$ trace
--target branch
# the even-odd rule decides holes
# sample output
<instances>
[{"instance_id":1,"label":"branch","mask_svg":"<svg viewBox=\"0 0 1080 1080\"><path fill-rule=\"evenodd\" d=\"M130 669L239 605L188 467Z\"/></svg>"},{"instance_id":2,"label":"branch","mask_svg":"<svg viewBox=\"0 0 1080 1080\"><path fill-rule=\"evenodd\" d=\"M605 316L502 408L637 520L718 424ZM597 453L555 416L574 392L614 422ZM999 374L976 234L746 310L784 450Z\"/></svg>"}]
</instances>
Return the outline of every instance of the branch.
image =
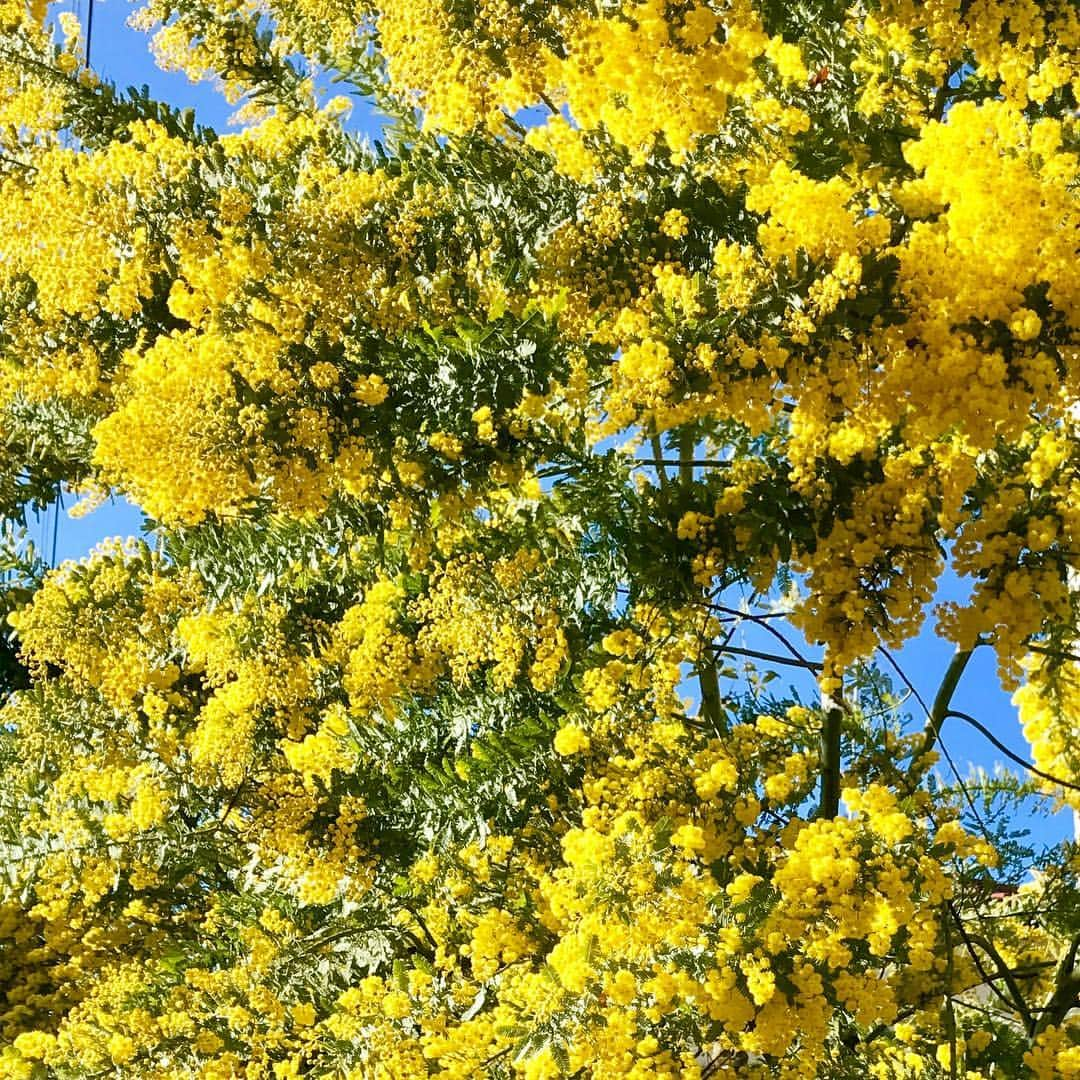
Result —
<instances>
[{"instance_id":1,"label":"branch","mask_svg":"<svg viewBox=\"0 0 1080 1080\"><path fill-rule=\"evenodd\" d=\"M699 687L701 695L701 709L702 713L712 726L713 730L718 733L727 727L722 721L723 714L722 709L720 688L715 656L707 658L703 656L699 661L698 672Z\"/></svg>"},{"instance_id":2,"label":"branch","mask_svg":"<svg viewBox=\"0 0 1080 1080\"><path fill-rule=\"evenodd\" d=\"M0 162L19 168L26 171L37 172L37 167L28 163L20 161L8 155L0 153Z\"/></svg>"},{"instance_id":3,"label":"branch","mask_svg":"<svg viewBox=\"0 0 1080 1080\"><path fill-rule=\"evenodd\" d=\"M953 1000L954 965L955 959L950 930L951 922L947 918L944 922L944 929L946 956L946 973L945 1028L949 1043L949 1072L950 1080L956 1080L957 1074L957 1033L955 1011Z\"/></svg>"},{"instance_id":4,"label":"branch","mask_svg":"<svg viewBox=\"0 0 1080 1080\"><path fill-rule=\"evenodd\" d=\"M876 647L893 669L923 710L929 720L931 714L931 709L919 691L887 648L880 644Z\"/></svg>"},{"instance_id":5,"label":"branch","mask_svg":"<svg viewBox=\"0 0 1080 1080\"><path fill-rule=\"evenodd\" d=\"M89 69L91 62L91 50L93 39L94 17L94 8L95 0L88 0L87 11L87 19L84 56L85 66Z\"/></svg>"},{"instance_id":6,"label":"branch","mask_svg":"<svg viewBox=\"0 0 1080 1080\"><path fill-rule=\"evenodd\" d=\"M939 122L943 119L953 87L950 86L950 82L960 69L960 64L956 64L948 69L942 84L938 90L931 108L930 119Z\"/></svg>"},{"instance_id":7,"label":"branch","mask_svg":"<svg viewBox=\"0 0 1080 1080\"><path fill-rule=\"evenodd\" d=\"M1072 940L1069 949L1061 961L1055 977L1055 988L1048 1001L1041 1011L1041 1016L1029 1029L1029 1034L1033 1038L1050 1027L1060 1024L1080 999L1080 979L1074 971L1077 954L1080 949L1080 936Z\"/></svg>"},{"instance_id":8,"label":"branch","mask_svg":"<svg viewBox=\"0 0 1080 1080\"><path fill-rule=\"evenodd\" d=\"M793 613L790 611L768 612L755 614L719 604L709 604L710 609L726 613L724 617L717 620L723 623L735 621L748 620L756 622L764 622L770 620L789 619Z\"/></svg>"},{"instance_id":9,"label":"branch","mask_svg":"<svg viewBox=\"0 0 1080 1080\"><path fill-rule=\"evenodd\" d=\"M868 1031L861 1041L865 1044L874 1041L891 1030L894 1024L908 1019L915 1015L930 1002L932 994L924 992L917 1004L911 1005L899 1011L891 1024L880 1023ZM1015 977L1023 979L1031 979L1038 978L1046 968L1053 966L1052 962L1044 962L1022 970L1018 969L1013 973ZM972 1003L958 999L957 1003L966 1008L974 1008ZM987 981L992 982L1001 976L997 974L990 974Z\"/></svg>"},{"instance_id":10,"label":"branch","mask_svg":"<svg viewBox=\"0 0 1080 1080\"><path fill-rule=\"evenodd\" d=\"M561 111L554 104L546 93L540 92L539 98L543 104L547 107L552 114L558 116L562 115Z\"/></svg>"},{"instance_id":11,"label":"branch","mask_svg":"<svg viewBox=\"0 0 1080 1080\"><path fill-rule=\"evenodd\" d=\"M1012 1007L1020 1016L1030 1031L1034 1019L1011 970L990 940L981 935L969 934L954 904L949 900L948 907L951 915L964 941L970 956L984 982L1003 1003ZM1011 996L1011 1001L994 983L984 969L976 951L976 947L980 948L989 955L996 968L996 977L1002 978Z\"/></svg>"},{"instance_id":12,"label":"branch","mask_svg":"<svg viewBox=\"0 0 1080 1080\"><path fill-rule=\"evenodd\" d=\"M948 713L951 700L966 667L972 655L973 649L957 650L947 669L932 706L930 710L922 744L919 750L913 757L913 764L917 762L932 750L935 742L940 738L941 727Z\"/></svg>"},{"instance_id":13,"label":"branch","mask_svg":"<svg viewBox=\"0 0 1080 1080\"><path fill-rule=\"evenodd\" d=\"M522 136L527 135L527 129L522 125L504 108L501 110L505 121L515 132Z\"/></svg>"},{"instance_id":14,"label":"branch","mask_svg":"<svg viewBox=\"0 0 1080 1080\"><path fill-rule=\"evenodd\" d=\"M1080 655L1066 650L1055 650L1029 643L1026 645L1030 651L1038 654L1047 656L1056 659L1067 660L1071 660L1075 662L1080 662Z\"/></svg>"}]
</instances>

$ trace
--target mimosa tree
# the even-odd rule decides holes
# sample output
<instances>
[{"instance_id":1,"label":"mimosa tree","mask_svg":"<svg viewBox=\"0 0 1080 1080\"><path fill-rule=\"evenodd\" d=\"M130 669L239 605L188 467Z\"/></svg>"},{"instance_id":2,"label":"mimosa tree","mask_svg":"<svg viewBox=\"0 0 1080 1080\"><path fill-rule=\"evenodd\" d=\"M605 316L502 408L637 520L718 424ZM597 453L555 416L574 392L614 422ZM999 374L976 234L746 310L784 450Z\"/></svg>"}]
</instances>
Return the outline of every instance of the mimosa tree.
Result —
<instances>
[{"instance_id":1,"label":"mimosa tree","mask_svg":"<svg viewBox=\"0 0 1080 1080\"><path fill-rule=\"evenodd\" d=\"M1075 847L1027 844L1014 824L1025 802L1080 805L1080 605L1070 577L1080 566L1079 12L1070 0L561 0L153 1L135 16L164 66L218 81L245 123L221 135L141 93L121 93L88 69L70 16L55 39L43 4L0 0L0 511L9 523L63 485L93 502L119 492L146 512L146 536L48 572L14 556L0 752L0 1078L410 1078L1049 1077L1080 1075L1080 898ZM1001 719L962 710L970 657L989 650L1019 709L1031 756L990 777L953 774L938 750L961 725L1002 741ZM940 672L903 673L891 654L929 621L956 651ZM389 118L379 144L357 137L348 110L364 97ZM968 590L930 611L946 569ZM801 696L778 671L814 682Z\"/></svg>"}]
</instances>

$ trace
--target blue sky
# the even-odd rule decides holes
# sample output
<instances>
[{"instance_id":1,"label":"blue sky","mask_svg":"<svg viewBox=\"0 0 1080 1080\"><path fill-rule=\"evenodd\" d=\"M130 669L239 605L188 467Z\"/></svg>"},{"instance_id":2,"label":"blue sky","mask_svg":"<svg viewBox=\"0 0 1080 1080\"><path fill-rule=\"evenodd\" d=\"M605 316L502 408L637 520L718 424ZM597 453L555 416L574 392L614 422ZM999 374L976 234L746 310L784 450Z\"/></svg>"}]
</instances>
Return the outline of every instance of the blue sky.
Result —
<instances>
[{"instance_id":1,"label":"blue sky","mask_svg":"<svg viewBox=\"0 0 1080 1080\"><path fill-rule=\"evenodd\" d=\"M158 71L151 57L146 36L125 24L134 7L121 0L99 0L94 6L91 60L96 71L123 87L147 85L153 96L181 107L193 107L200 122L220 130L226 128L232 109L209 84L193 85L183 75ZM1015 710L1007 694L1001 690L991 649L979 649L966 671L953 702L955 707L978 717L1014 752L1028 758L1030 751L1021 734ZM84 518L74 520L62 512L56 519L56 560L81 557L102 538L138 534L141 517L136 507L117 499ZM931 700L954 651L948 643L935 638L932 617L923 632L896 654L899 663L927 701ZM999 755L982 737L960 721L949 720L945 729L946 744L960 772L965 776L977 765L992 772ZM1071 815L1061 813L1051 820L1033 818L1029 824L1035 835L1049 843L1071 833ZM31 522L31 534L47 556L52 551L54 515L48 513ZM353 116L353 128L377 135L378 119L358 100ZM956 599L964 594L960 582L946 576L938 599ZM85 25L89 0L69 0L54 10L72 10ZM769 648L760 631L747 630L743 643L754 648ZM917 703L908 704L912 715L920 724L922 720ZM791 680L790 669L779 669L784 682ZM805 695L807 682L796 679ZM947 775L947 765L941 762L942 775Z\"/></svg>"},{"instance_id":2,"label":"blue sky","mask_svg":"<svg viewBox=\"0 0 1080 1080\"><path fill-rule=\"evenodd\" d=\"M195 109L201 122L216 128L223 128L232 109L208 84L192 85L183 74L161 72L156 66L150 53L147 34L130 29L125 23L137 6L121 0L97 0L93 5L93 22L90 46L92 65L98 73L123 87L148 85L154 97L184 108L190 107ZM78 16L85 32L90 0L66 0L53 8L54 13L67 10Z\"/></svg>"}]
</instances>

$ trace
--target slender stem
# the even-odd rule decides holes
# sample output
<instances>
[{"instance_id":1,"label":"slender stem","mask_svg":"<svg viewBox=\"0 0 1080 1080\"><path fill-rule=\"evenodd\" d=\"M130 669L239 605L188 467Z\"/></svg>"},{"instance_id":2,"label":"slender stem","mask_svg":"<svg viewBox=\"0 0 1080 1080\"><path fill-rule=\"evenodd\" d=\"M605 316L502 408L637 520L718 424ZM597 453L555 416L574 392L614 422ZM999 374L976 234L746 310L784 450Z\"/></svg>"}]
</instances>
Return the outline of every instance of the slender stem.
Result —
<instances>
[{"instance_id":1,"label":"slender stem","mask_svg":"<svg viewBox=\"0 0 1080 1080\"><path fill-rule=\"evenodd\" d=\"M710 724L714 732L719 732L724 728L722 707L716 657L704 654L699 658L697 671L701 698L701 713Z\"/></svg>"},{"instance_id":2,"label":"slender stem","mask_svg":"<svg viewBox=\"0 0 1080 1080\"><path fill-rule=\"evenodd\" d=\"M950 754L946 746L943 742L940 747L954 775L958 786L965 798L973 817L977 821L987 840L992 841L973 797ZM926 702L918 690L892 655L884 646L879 645L878 649L897 673L909 691L916 699L928 719L931 715L931 708Z\"/></svg>"},{"instance_id":3,"label":"slender stem","mask_svg":"<svg viewBox=\"0 0 1080 1080\"><path fill-rule=\"evenodd\" d=\"M510 128L520 135L523 136L527 134L527 129L516 120L507 110L503 109L502 113L506 122Z\"/></svg>"},{"instance_id":4,"label":"slender stem","mask_svg":"<svg viewBox=\"0 0 1080 1080\"><path fill-rule=\"evenodd\" d=\"M1080 662L1080 654L1075 653L1067 650L1054 650L1028 642L1027 647L1031 652L1057 659L1065 659Z\"/></svg>"},{"instance_id":5,"label":"slender stem","mask_svg":"<svg viewBox=\"0 0 1080 1080\"><path fill-rule=\"evenodd\" d=\"M818 817L826 820L838 817L840 798L841 748L841 734L843 714L843 703L829 694L822 693L821 704L824 714L821 741L821 793Z\"/></svg>"},{"instance_id":6,"label":"slender stem","mask_svg":"<svg viewBox=\"0 0 1080 1080\"><path fill-rule=\"evenodd\" d=\"M950 86L951 79L960 71L960 65L949 66L942 84L938 89L931 110L930 119L940 122L943 118L949 101L950 93L954 88Z\"/></svg>"},{"instance_id":7,"label":"slender stem","mask_svg":"<svg viewBox=\"0 0 1080 1080\"><path fill-rule=\"evenodd\" d=\"M28 171L37 171L35 166L18 160L5 154L0 154L0 162Z\"/></svg>"},{"instance_id":8,"label":"slender stem","mask_svg":"<svg viewBox=\"0 0 1080 1080\"><path fill-rule=\"evenodd\" d=\"M701 702L701 713L707 720L714 731L719 732L723 727L720 689L717 668L717 653L703 649L698 661L697 672ZM679 435L679 485L684 504L689 500L689 493L694 481L692 457L693 449L693 435L685 428ZM707 592L703 590L699 601L707 604L708 599Z\"/></svg>"},{"instance_id":9,"label":"slender stem","mask_svg":"<svg viewBox=\"0 0 1080 1080\"><path fill-rule=\"evenodd\" d=\"M767 632L779 641L788 652L804 666L817 670L821 670L821 665L809 660L790 642L786 636L771 625L768 620L771 616L763 615L758 615L748 612L740 612L718 605L709 605L715 610L732 611L739 621L749 621ZM787 617L786 613L783 617Z\"/></svg>"}]
</instances>

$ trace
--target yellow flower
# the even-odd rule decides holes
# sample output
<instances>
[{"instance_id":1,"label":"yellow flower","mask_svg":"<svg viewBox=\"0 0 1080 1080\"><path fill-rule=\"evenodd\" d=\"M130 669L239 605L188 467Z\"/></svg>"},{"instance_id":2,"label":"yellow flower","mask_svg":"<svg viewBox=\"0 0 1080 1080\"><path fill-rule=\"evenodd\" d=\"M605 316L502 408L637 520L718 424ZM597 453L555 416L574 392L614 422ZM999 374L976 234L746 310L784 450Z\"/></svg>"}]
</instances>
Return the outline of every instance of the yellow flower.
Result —
<instances>
[{"instance_id":1,"label":"yellow flower","mask_svg":"<svg viewBox=\"0 0 1080 1080\"><path fill-rule=\"evenodd\" d=\"M409 1015L411 1008L411 1004L408 994L400 991L392 991L385 995L382 1002L382 1012L391 1019L401 1019Z\"/></svg>"},{"instance_id":2,"label":"yellow flower","mask_svg":"<svg viewBox=\"0 0 1080 1080\"><path fill-rule=\"evenodd\" d=\"M749 873L740 873L725 888L726 893L733 903L738 904L745 903L757 885L763 880L760 876Z\"/></svg>"},{"instance_id":3,"label":"yellow flower","mask_svg":"<svg viewBox=\"0 0 1080 1080\"><path fill-rule=\"evenodd\" d=\"M566 725L557 732L554 741L554 747L557 753L564 756L568 756L579 753L587 752L591 745L589 737L583 729L575 725Z\"/></svg>"},{"instance_id":4,"label":"yellow flower","mask_svg":"<svg viewBox=\"0 0 1080 1080\"><path fill-rule=\"evenodd\" d=\"M671 843L676 847L693 852L699 852L704 850L706 846L704 833L701 827L689 823L685 823L675 830L671 837Z\"/></svg>"},{"instance_id":5,"label":"yellow flower","mask_svg":"<svg viewBox=\"0 0 1080 1080\"><path fill-rule=\"evenodd\" d=\"M667 211L660 220L660 229L665 235L678 240L687 234L689 227L689 218L682 210L674 208Z\"/></svg>"},{"instance_id":6,"label":"yellow flower","mask_svg":"<svg viewBox=\"0 0 1080 1080\"><path fill-rule=\"evenodd\" d=\"M315 1024L317 1016L315 1009L310 1003L299 1003L291 1007L291 1011L294 1022L300 1027L309 1027Z\"/></svg>"},{"instance_id":7,"label":"yellow flower","mask_svg":"<svg viewBox=\"0 0 1080 1080\"><path fill-rule=\"evenodd\" d=\"M1022 341L1031 341L1038 337L1042 329L1042 321L1036 313L1028 309L1022 308L1015 313L1009 324L1011 331L1016 338Z\"/></svg>"}]
</instances>

